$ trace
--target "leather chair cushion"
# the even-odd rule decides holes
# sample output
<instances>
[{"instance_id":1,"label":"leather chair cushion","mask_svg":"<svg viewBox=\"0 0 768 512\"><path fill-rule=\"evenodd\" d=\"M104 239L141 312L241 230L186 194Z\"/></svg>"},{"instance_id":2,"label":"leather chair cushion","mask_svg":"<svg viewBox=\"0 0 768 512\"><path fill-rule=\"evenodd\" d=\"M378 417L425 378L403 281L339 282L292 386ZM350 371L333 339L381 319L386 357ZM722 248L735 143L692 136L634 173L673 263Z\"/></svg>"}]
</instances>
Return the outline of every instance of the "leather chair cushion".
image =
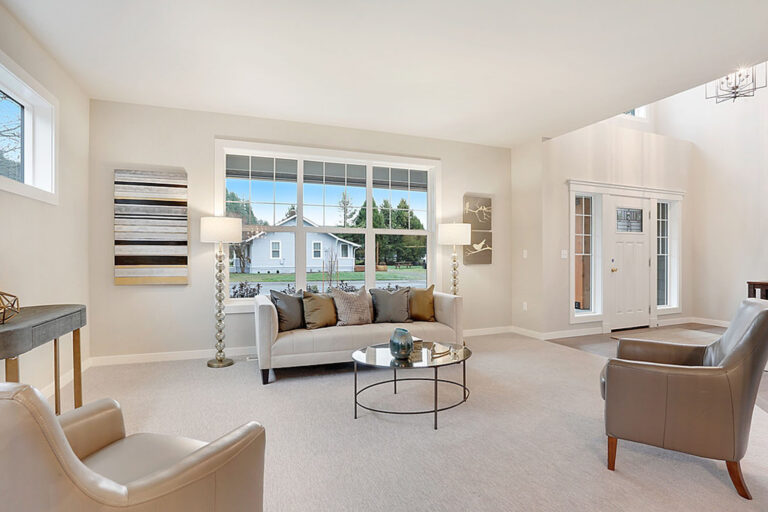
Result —
<instances>
[{"instance_id":1,"label":"leather chair cushion","mask_svg":"<svg viewBox=\"0 0 768 512\"><path fill-rule=\"evenodd\" d=\"M187 438L158 434L143 433L129 436L111 444L84 459L83 463L95 472L113 481L124 485L160 470L169 468L185 457L198 449L207 445L207 443Z\"/></svg>"}]
</instances>

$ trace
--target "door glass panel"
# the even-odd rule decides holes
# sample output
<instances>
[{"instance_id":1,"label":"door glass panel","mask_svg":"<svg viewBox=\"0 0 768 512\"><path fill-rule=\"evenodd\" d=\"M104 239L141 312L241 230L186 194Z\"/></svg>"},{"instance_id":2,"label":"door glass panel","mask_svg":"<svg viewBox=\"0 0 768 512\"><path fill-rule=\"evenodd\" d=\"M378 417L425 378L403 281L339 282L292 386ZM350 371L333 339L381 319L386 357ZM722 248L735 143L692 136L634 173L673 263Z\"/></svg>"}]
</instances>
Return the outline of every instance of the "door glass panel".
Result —
<instances>
[{"instance_id":1,"label":"door glass panel","mask_svg":"<svg viewBox=\"0 0 768 512\"><path fill-rule=\"evenodd\" d=\"M627 208L617 208L617 232L634 232L641 233L643 230L643 209Z\"/></svg>"}]
</instances>

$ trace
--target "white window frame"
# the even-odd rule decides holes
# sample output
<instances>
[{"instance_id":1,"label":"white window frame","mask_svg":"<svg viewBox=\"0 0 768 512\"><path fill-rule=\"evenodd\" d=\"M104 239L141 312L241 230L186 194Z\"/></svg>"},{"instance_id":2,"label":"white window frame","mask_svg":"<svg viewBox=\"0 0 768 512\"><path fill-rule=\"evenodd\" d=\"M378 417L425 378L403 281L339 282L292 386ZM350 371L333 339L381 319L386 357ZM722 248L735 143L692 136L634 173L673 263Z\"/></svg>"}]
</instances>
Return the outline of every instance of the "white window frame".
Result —
<instances>
[{"instance_id":1,"label":"white window frame","mask_svg":"<svg viewBox=\"0 0 768 512\"><path fill-rule=\"evenodd\" d=\"M275 260L283 259L282 258L282 245L281 240L271 240L270 242L269 251L269 255L270 259ZM274 252L273 244L276 244L274 243L278 244L278 256L276 257L273 256L273 250Z\"/></svg>"},{"instance_id":2,"label":"white window frame","mask_svg":"<svg viewBox=\"0 0 768 512\"><path fill-rule=\"evenodd\" d=\"M569 315L571 324L601 321L603 318L603 297L602 274L603 235L602 231L603 207L602 195L589 191L571 187L569 217L570 226L569 231ZM576 231L575 227L576 215L576 196L586 196L592 198L591 215L592 220L591 235L592 248L591 259L591 275L592 279L591 288L591 303L592 307L590 311L576 311L574 298L576 290L575 283L576 279L575 266L575 243Z\"/></svg>"},{"instance_id":3,"label":"white window frame","mask_svg":"<svg viewBox=\"0 0 768 512\"><path fill-rule=\"evenodd\" d=\"M323 258L323 242L320 240L313 240L312 243L312 259L315 260L322 260ZM315 250L316 244L319 244L319 249ZM315 251L319 252L319 256L315 256Z\"/></svg>"},{"instance_id":4,"label":"white window frame","mask_svg":"<svg viewBox=\"0 0 768 512\"><path fill-rule=\"evenodd\" d=\"M343 258L347 258L347 260L350 256L349 255L350 245L346 243L341 243L340 246L340 257ZM344 253L346 248L346 256Z\"/></svg>"},{"instance_id":5,"label":"white window frame","mask_svg":"<svg viewBox=\"0 0 768 512\"><path fill-rule=\"evenodd\" d=\"M58 121L57 117L58 101L49 91L4 53L0 50L0 89L24 107L24 130L22 135L24 142L24 184L0 175L0 189L12 193L56 205L59 201L57 173L57 158L58 152L57 143Z\"/></svg>"},{"instance_id":6,"label":"white window frame","mask_svg":"<svg viewBox=\"0 0 768 512\"><path fill-rule=\"evenodd\" d=\"M297 226L263 226L264 232L295 232L295 253L296 287L306 289L307 258L313 254L307 252L307 234L312 232L335 234L347 233L354 234L364 234L366 247L375 248L375 235L416 235L425 236L427 240L427 282L435 284L437 289L444 290L448 287L448 274L440 271L445 256L438 250L435 233L438 220L443 221L440 215L441 177L441 161L433 159L298 146L253 142L216 138L214 156L214 215L225 215L226 171L226 155L232 153L253 156L298 159L297 190ZM367 226L363 228L303 225L303 160L314 160L366 165L366 205L371 205L373 197L373 166L416 169L428 171L428 205L426 230L372 228L372 215L366 215ZM365 250L365 284L368 289L375 287L376 279L375 250ZM226 313L253 313L252 299L240 299L228 298ZM229 274L227 269L227 285L229 287ZM457 221L452 218L444 221Z\"/></svg>"},{"instance_id":7,"label":"white window frame","mask_svg":"<svg viewBox=\"0 0 768 512\"><path fill-rule=\"evenodd\" d=\"M682 283L681 242L682 216L682 205L680 200L656 200L652 206L653 216L652 230L654 243L654 253L657 253L656 244L658 239L657 204L663 202L669 205L668 210L669 219L668 224L668 271L667 282L669 293L668 305L656 305L655 309L658 316L682 313L681 300ZM657 296L656 278L658 274L658 259L654 257L652 261L652 272L654 279L654 296Z\"/></svg>"}]
</instances>

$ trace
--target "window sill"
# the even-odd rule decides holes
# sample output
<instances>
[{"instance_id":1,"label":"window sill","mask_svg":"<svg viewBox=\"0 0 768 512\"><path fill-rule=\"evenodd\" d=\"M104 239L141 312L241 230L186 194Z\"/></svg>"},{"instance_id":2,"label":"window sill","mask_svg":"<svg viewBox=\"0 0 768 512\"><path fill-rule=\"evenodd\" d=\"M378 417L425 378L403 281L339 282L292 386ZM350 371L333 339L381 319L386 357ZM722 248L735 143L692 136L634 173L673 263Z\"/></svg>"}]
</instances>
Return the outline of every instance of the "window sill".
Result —
<instances>
[{"instance_id":1,"label":"window sill","mask_svg":"<svg viewBox=\"0 0 768 512\"><path fill-rule=\"evenodd\" d=\"M603 313L588 313L576 314L572 312L571 315L570 323L575 324L595 322L602 321L603 317Z\"/></svg>"},{"instance_id":2,"label":"window sill","mask_svg":"<svg viewBox=\"0 0 768 512\"><path fill-rule=\"evenodd\" d=\"M682 308L679 306L663 306L661 307L657 307L657 315L661 316L664 315L678 314L682 312Z\"/></svg>"},{"instance_id":3,"label":"window sill","mask_svg":"<svg viewBox=\"0 0 768 512\"><path fill-rule=\"evenodd\" d=\"M225 302L225 314L229 315L236 314L250 314L254 312L254 306L253 299L231 299Z\"/></svg>"},{"instance_id":4,"label":"window sill","mask_svg":"<svg viewBox=\"0 0 768 512\"><path fill-rule=\"evenodd\" d=\"M28 184L18 182L0 175L0 190L43 202L54 205L59 205L58 195Z\"/></svg>"}]
</instances>

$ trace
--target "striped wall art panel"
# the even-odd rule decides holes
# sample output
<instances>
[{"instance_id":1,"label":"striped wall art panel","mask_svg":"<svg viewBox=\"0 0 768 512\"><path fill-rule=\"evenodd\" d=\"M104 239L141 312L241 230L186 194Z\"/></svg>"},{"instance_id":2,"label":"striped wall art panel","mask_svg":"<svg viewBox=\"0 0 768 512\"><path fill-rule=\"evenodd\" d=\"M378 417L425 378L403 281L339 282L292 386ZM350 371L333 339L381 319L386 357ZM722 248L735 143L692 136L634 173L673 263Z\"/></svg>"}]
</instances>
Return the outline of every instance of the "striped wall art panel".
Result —
<instances>
[{"instance_id":1,"label":"striped wall art panel","mask_svg":"<svg viewBox=\"0 0 768 512\"><path fill-rule=\"evenodd\" d=\"M188 284L188 244L189 240L187 195L187 174L184 170L153 171L127 170L117 169L114 174L114 214L115 234L114 249L115 285L174 284Z\"/></svg>"}]
</instances>

